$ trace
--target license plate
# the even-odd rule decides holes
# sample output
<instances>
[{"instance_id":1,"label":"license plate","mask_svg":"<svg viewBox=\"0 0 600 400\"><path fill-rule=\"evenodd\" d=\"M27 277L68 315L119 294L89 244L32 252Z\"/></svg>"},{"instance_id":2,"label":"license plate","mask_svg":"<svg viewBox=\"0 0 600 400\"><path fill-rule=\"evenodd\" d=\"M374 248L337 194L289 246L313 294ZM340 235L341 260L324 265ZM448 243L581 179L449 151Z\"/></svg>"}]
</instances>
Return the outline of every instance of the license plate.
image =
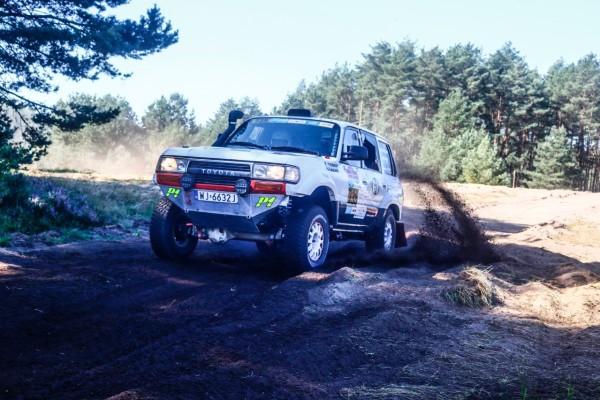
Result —
<instances>
[{"instance_id":1,"label":"license plate","mask_svg":"<svg viewBox=\"0 0 600 400\"><path fill-rule=\"evenodd\" d=\"M237 193L227 192L220 192L206 191L196 190L196 199L200 201L216 202L227 203L238 203L238 197Z\"/></svg>"}]
</instances>

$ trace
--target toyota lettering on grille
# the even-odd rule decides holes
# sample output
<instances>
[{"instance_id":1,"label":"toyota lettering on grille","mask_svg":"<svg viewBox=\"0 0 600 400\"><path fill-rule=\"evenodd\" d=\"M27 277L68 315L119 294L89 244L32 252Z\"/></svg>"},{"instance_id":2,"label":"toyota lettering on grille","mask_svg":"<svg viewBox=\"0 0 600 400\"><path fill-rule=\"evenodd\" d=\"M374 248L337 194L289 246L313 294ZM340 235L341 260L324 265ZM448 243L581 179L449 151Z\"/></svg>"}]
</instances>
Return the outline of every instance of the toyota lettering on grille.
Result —
<instances>
[{"instance_id":1,"label":"toyota lettering on grille","mask_svg":"<svg viewBox=\"0 0 600 400\"><path fill-rule=\"evenodd\" d=\"M224 176L243 177L250 176L250 172L237 171L221 170L217 169L201 168L199 169L201 174L211 175Z\"/></svg>"}]
</instances>

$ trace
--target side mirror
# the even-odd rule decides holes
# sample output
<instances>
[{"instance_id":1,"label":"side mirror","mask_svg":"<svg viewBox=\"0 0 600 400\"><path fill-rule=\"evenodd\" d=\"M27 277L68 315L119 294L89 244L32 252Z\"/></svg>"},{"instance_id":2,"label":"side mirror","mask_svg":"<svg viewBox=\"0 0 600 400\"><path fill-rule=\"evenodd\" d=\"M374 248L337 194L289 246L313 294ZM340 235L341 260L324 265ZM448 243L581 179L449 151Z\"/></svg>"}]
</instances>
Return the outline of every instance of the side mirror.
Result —
<instances>
[{"instance_id":1,"label":"side mirror","mask_svg":"<svg viewBox=\"0 0 600 400\"><path fill-rule=\"evenodd\" d=\"M368 159L368 150L367 148L363 146L359 146L351 145L352 146L348 146L348 151L342 153L342 160L364 160Z\"/></svg>"}]
</instances>

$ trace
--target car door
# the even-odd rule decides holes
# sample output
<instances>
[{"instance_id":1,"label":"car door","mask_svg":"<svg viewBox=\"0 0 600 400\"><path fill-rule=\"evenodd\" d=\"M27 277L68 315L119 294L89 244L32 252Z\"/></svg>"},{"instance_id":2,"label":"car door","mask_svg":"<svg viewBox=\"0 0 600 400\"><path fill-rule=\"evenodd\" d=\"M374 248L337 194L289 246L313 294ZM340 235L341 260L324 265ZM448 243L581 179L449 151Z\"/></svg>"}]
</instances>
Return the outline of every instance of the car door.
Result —
<instances>
[{"instance_id":1,"label":"car door","mask_svg":"<svg viewBox=\"0 0 600 400\"><path fill-rule=\"evenodd\" d=\"M365 225L370 227L375 223L378 212L382 207L384 192L383 188L384 180L381 170L381 163L376 135L369 132L361 131L362 145L367 148L368 154L368 158L363 161L361 174L362 176L362 184L365 189L363 193L364 198L363 201L366 207L366 211L364 221Z\"/></svg>"},{"instance_id":2,"label":"car door","mask_svg":"<svg viewBox=\"0 0 600 400\"><path fill-rule=\"evenodd\" d=\"M381 164L382 192L383 197L381 201L383 207L388 208L390 203L394 203L399 207L400 213L402 212L403 196L403 189L398 174L392 151L390 145L380 140L377 140Z\"/></svg>"},{"instance_id":3,"label":"car door","mask_svg":"<svg viewBox=\"0 0 600 400\"><path fill-rule=\"evenodd\" d=\"M361 160L343 160L343 157L340 161L340 172L336 184L338 192L341 194L338 204L338 224L340 228L351 230L363 230L366 224L368 193L368 181L363 169ZM346 127L342 141L342 154L348 150L348 146L357 146L362 145L362 140L360 131L353 127Z\"/></svg>"}]
</instances>

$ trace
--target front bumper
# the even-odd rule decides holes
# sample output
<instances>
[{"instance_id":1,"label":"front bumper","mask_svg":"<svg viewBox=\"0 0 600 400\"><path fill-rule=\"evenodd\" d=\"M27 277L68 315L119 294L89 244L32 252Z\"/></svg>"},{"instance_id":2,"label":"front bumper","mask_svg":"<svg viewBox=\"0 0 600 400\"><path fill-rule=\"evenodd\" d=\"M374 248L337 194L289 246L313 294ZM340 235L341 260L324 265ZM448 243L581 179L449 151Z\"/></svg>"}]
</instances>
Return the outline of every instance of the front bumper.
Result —
<instances>
[{"instance_id":1,"label":"front bumper","mask_svg":"<svg viewBox=\"0 0 600 400\"><path fill-rule=\"evenodd\" d=\"M279 228L278 223L280 219L279 214L280 207L287 207L289 196L277 194L250 194L243 196L237 195L238 203L224 203L199 200L195 194L196 189L185 191L180 187L173 187L165 185L160 185L161 190L166 197L185 212L187 216L198 229L209 229L222 228L233 232L238 237L245 236L242 234L252 234L269 233Z\"/></svg>"}]
</instances>

